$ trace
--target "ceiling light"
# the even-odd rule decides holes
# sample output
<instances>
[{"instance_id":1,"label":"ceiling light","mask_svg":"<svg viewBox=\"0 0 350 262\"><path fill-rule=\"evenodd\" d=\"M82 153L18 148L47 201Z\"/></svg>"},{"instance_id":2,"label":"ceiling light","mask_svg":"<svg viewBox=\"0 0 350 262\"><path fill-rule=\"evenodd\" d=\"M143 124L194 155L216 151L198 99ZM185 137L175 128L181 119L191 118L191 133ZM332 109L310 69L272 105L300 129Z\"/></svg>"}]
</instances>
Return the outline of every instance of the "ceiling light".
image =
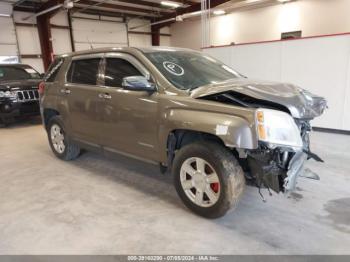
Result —
<instances>
[{"instance_id":1,"label":"ceiling light","mask_svg":"<svg viewBox=\"0 0 350 262\"><path fill-rule=\"evenodd\" d=\"M190 18L193 17L198 16L202 14L202 11L194 11L196 12L186 13L182 15L181 14L182 19Z\"/></svg>"},{"instance_id":2,"label":"ceiling light","mask_svg":"<svg viewBox=\"0 0 350 262\"><path fill-rule=\"evenodd\" d=\"M12 15L8 14L0 14L0 17L10 17Z\"/></svg>"},{"instance_id":3,"label":"ceiling light","mask_svg":"<svg viewBox=\"0 0 350 262\"><path fill-rule=\"evenodd\" d=\"M277 1L282 3L286 3L292 0L277 0Z\"/></svg>"},{"instance_id":4,"label":"ceiling light","mask_svg":"<svg viewBox=\"0 0 350 262\"><path fill-rule=\"evenodd\" d=\"M167 6L170 7L177 8L181 6L181 4L176 2L168 1L161 1L161 5Z\"/></svg>"},{"instance_id":5,"label":"ceiling light","mask_svg":"<svg viewBox=\"0 0 350 262\"><path fill-rule=\"evenodd\" d=\"M201 14L203 12L201 11L194 11L196 12L187 13L186 16L197 16Z\"/></svg>"},{"instance_id":6,"label":"ceiling light","mask_svg":"<svg viewBox=\"0 0 350 262\"><path fill-rule=\"evenodd\" d=\"M214 10L213 13L215 15L224 15L226 12L223 10Z\"/></svg>"}]
</instances>

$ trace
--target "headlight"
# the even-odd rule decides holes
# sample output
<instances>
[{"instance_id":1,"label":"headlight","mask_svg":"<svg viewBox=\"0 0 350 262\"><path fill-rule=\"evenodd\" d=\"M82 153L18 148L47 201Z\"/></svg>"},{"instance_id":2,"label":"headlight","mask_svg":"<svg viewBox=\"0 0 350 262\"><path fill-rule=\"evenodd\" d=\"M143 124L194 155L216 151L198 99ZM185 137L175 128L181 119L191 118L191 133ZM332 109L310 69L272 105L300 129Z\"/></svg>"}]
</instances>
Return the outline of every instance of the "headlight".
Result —
<instances>
[{"instance_id":1,"label":"headlight","mask_svg":"<svg viewBox=\"0 0 350 262\"><path fill-rule=\"evenodd\" d=\"M300 132L294 120L291 116L286 113L280 111L267 109L258 109L256 112L256 120L258 136L259 140L268 143L271 147L282 146L293 147L291 148L300 149L303 145L301 137Z\"/></svg>"},{"instance_id":2,"label":"headlight","mask_svg":"<svg viewBox=\"0 0 350 262\"><path fill-rule=\"evenodd\" d=\"M15 99L17 98L17 94L15 92L11 91L0 91L0 98L6 98Z\"/></svg>"}]
</instances>

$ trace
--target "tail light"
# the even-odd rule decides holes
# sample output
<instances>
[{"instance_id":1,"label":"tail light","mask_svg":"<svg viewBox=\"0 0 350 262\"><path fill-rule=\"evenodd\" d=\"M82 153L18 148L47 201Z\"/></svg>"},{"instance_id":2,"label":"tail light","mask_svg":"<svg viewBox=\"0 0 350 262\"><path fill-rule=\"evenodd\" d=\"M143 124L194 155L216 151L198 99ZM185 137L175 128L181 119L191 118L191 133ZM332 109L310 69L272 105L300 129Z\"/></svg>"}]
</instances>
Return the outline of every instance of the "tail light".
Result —
<instances>
[{"instance_id":1,"label":"tail light","mask_svg":"<svg viewBox=\"0 0 350 262\"><path fill-rule=\"evenodd\" d=\"M39 95L43 95L45 90L45 82L43 81L39 83L38 89Z\"/></svg>"}]
</instances>

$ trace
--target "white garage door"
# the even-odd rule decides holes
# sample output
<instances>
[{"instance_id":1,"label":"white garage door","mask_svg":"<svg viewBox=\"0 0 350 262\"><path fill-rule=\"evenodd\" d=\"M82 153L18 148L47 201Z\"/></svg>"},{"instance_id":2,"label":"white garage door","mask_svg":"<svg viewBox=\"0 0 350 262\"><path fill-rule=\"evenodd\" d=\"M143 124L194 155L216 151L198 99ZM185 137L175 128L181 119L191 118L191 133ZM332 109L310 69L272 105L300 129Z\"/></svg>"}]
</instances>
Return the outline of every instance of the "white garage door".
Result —
<instances>
[{"instance_id":1,"label":"white garage door","mask_svg":"<svg viewBox=\"0 0 350 262\"><path fill-rule=\"evenodd\" d=\"M16 62L18 58L17 57L17 46L15 30L12 18L8 17L0 17L0 63L9 62Z\"/></svg>"},{"instance_id":2,"label":"white garage door","mask_svg":"<svg viewBox=\"0 0 350 262\"><path fill-rule=\"evenodd\" d=\"M17 26L17 33L19 49L21 55L39 55L41 54L41 50L39 37L38 32L36 25L31 27L27 26ZM22 58L21 61L22 63L31 65L34 68L41 73L45 71L44 70L43 63L41 58Z\"/></svg>"},{"instance_id":3,"label":"white garage door","mask_svg":"<svg viewBox=\"0 0 350 262\"><path fill-rule=\"evenodd\" d=\"M70 38L70 34L69 29L51 28L52 41L53 49L55 55L59 55L72 52Z\"/></svg>"},{"instance_id":4,"label":"white garage door","mask_svg":"<svg viewBox=\"0 0 350 262\"><path fill-rule=\"evenodd\" d=\"M98 21L76 18L72 18L72 24L75 46L76 51L83 50L91 49L91 45L93 48L106 47L110 47L127 46L127 35L125 23L104 21Z\"/></svg>"}]
</instances>

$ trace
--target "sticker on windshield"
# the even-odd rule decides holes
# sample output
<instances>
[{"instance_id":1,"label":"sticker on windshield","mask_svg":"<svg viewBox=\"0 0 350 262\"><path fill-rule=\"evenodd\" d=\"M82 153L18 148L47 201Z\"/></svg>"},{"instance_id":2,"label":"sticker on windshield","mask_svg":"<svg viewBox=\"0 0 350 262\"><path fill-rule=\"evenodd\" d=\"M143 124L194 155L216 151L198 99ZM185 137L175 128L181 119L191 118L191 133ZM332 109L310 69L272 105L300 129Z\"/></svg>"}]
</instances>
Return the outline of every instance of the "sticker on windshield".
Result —
<instances>
[{"instance_id":1,"label":"sticker on windshield","mask_svg":"<svg viewBox=\"0 0 350 262\"><path fill-rule=\"evenodd\" d=\"M182 76L184 73L184 69L180 66L172 62L166 61L163 62L163 67L170 73L177 76Z\"/></svg>"}]
</instances>

